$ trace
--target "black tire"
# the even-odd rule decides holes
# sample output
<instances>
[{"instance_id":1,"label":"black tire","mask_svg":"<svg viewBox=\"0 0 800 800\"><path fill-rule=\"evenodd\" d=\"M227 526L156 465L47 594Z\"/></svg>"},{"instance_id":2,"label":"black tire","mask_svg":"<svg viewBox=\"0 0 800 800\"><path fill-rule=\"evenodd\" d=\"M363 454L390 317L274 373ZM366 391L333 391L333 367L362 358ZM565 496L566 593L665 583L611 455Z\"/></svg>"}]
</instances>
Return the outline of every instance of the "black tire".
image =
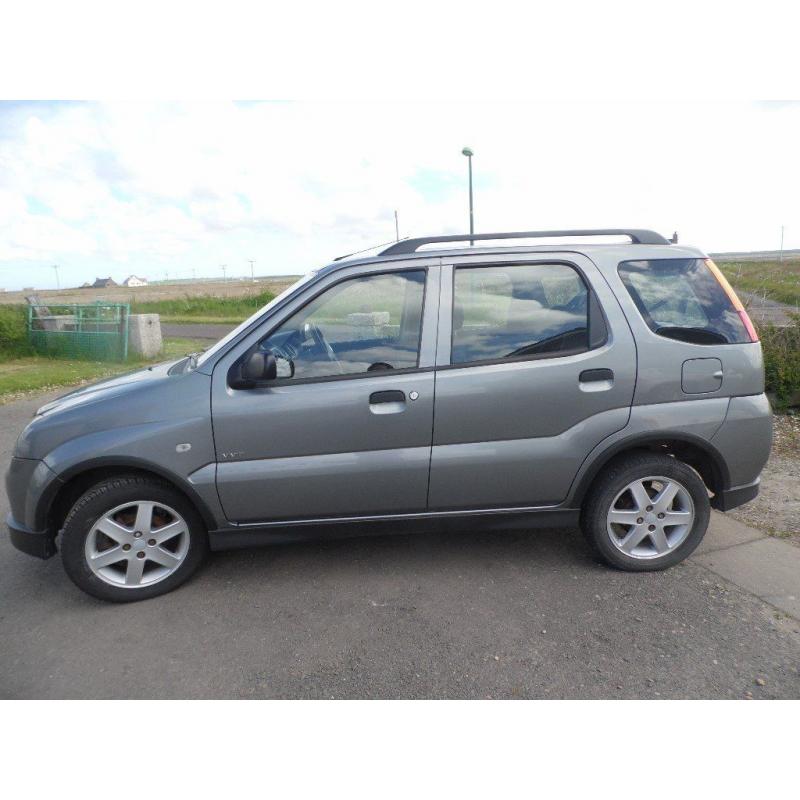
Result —
<instances>
[{"instance_id":1,"label":"black tire","mask_svg":"<svg viewBox=\"0 0 800 800\"><path fill-rule=\"evenodd\" d=\"M710 506L707 489L698 474L686 464L670 456L658 454L642 453L621 458L611 464L597 481L584 502L581 518L581 527L585 536L604 562L611 566L628 571L644 571L663 570L680 562L690 555L704 538L710 518ZM627 555L615 546L607 529L608 513L614 500L627 485L636 480L648 476L662 476L677 481L688 491L694 505L694 522L686 538L673 550L662 555L646 559L637 558Z\"/></svg>"},{"instance_id":2,"label":"black tire","mask_svg":"<svg viewBox=\"0 0 800 800\"><path fill-rule=\"evenodd\" d=\"M129 602L151 598L168 592L185 582L199 566L208 551L207 533L202 519L197 511L182 494L169 485L156 479L132 475L125 475L105 480L93 486L80 497L69 512L63 525L60 549L64 568L72 582L85 592L99 599L114 602ZM88 565L85 551L86 539L96 522L109 511L128 502L152 501L174 509L182 516L188 528L188 551L179 567L171 574L155 583L134 587L114 586L97 576Z\"/></svg>"}]
</instances>

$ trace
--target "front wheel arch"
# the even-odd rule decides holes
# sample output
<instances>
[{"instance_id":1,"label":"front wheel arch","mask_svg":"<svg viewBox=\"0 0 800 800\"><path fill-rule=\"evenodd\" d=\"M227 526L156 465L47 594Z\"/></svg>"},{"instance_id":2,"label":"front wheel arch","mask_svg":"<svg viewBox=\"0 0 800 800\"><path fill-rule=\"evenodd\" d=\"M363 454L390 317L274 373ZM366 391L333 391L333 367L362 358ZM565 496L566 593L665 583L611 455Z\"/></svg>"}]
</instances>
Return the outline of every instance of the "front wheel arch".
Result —
<instances>
[{"instance_id":1,"label":"front wheel arch","mask_svg":"<svg viewBox=\"0 0 800 800\"><path fill-rule=\"evenodd\" d=\"M114 602L130 602L158 596L182 585L199 567L208 551L208 535L200 514L186 495L161 479L125 472L119 475L106 477L89 487L71 508L63 524L61 549L61 560L67 575L79 589L99 599ZM118 513L124 517L111 516Z\"/></svg>"},{"instance_id":2,"label":"front wheel arch","mask_svg":"<svg viewBox=\"0 0 800 800\"><path fill-rule=\"evenodd\" d=\"M69 472L64 476L59 476L60 482L55 480L51 496L42 505L40 529L52 530L54 537L58 534L69 512L77 500L92 486L108 478L124 476L122 475L154 479L166 484L183 495L187 501L195 507L202 518L207 530L215 529L218 525L213 515L199 496L176 480L169 474L150 465L143 465L139 462L102 461L83 464L78 468Z\"/></svg>"}]
</instances>

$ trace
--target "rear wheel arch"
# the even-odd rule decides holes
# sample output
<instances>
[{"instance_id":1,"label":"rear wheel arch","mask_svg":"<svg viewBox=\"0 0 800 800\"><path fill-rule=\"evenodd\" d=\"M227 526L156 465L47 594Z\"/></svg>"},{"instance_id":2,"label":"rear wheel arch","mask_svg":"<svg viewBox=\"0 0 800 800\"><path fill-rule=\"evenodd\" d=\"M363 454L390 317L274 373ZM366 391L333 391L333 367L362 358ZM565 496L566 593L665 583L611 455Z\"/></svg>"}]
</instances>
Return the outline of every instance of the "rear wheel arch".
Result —
<instances>
[{"instance_id":1,"label":"rear wheel arch","mask_svg":"<svg viewBox=\"0 0 800 800\"><path fill-rule=\"evenodd\" d=\"M729 486L729 472L724 460L718 450L707 440L678 431L663 432L630 437L618 442L597 455L578 483L573 496L573 506L578 507L583 504L595 481L605 468L638 453L658 453L672 456L693 468L701 477L707 488L717 497ZM715 506L714 499L710 502Z\"/></svg>"}]
</instances>

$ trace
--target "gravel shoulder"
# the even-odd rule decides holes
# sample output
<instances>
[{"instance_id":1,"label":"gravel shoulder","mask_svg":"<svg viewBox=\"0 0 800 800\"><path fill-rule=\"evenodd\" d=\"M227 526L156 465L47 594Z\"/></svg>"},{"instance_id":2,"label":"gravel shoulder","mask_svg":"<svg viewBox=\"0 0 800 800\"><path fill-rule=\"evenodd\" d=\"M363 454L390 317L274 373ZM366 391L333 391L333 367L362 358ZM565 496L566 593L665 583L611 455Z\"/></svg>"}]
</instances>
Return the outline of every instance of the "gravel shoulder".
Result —
<instances>
[{"instance_id":1,"label":"gravel shoulder","mask_svg":"<svg viewBox=\"0 0 800 800\"><path fill-rule=\"evenodd\" d=\"M781 537L800 547L800 414L775 414L773 449L769 460L762 474L760 493L755 500L728 513L733 517L748 525L755 527L771 535Z\"/></svg>"}]
</instances>

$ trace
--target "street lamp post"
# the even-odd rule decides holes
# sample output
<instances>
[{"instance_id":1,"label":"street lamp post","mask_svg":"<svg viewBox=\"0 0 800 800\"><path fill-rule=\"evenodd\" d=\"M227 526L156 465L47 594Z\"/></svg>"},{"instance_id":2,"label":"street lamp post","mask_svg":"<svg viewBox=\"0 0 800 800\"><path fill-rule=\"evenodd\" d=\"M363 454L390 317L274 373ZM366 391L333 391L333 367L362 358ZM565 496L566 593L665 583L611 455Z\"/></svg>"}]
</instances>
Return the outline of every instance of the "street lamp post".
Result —
<instances>
[{"instance_id":1,"label":"street lamp post","mask_svg":"<svg viewBox=\"0 0 800 800\"><path fill-rule=\"evenodd\" d=\"M464 147L462 150L462 154L468 158L469 190L469 207L470 229L470 236L474 234L473 194L472 169L472 159L473 153L472 149L468 147ZM474 245L473 239L470 239L470 246Z\"/></svg>"}]
</instances>

